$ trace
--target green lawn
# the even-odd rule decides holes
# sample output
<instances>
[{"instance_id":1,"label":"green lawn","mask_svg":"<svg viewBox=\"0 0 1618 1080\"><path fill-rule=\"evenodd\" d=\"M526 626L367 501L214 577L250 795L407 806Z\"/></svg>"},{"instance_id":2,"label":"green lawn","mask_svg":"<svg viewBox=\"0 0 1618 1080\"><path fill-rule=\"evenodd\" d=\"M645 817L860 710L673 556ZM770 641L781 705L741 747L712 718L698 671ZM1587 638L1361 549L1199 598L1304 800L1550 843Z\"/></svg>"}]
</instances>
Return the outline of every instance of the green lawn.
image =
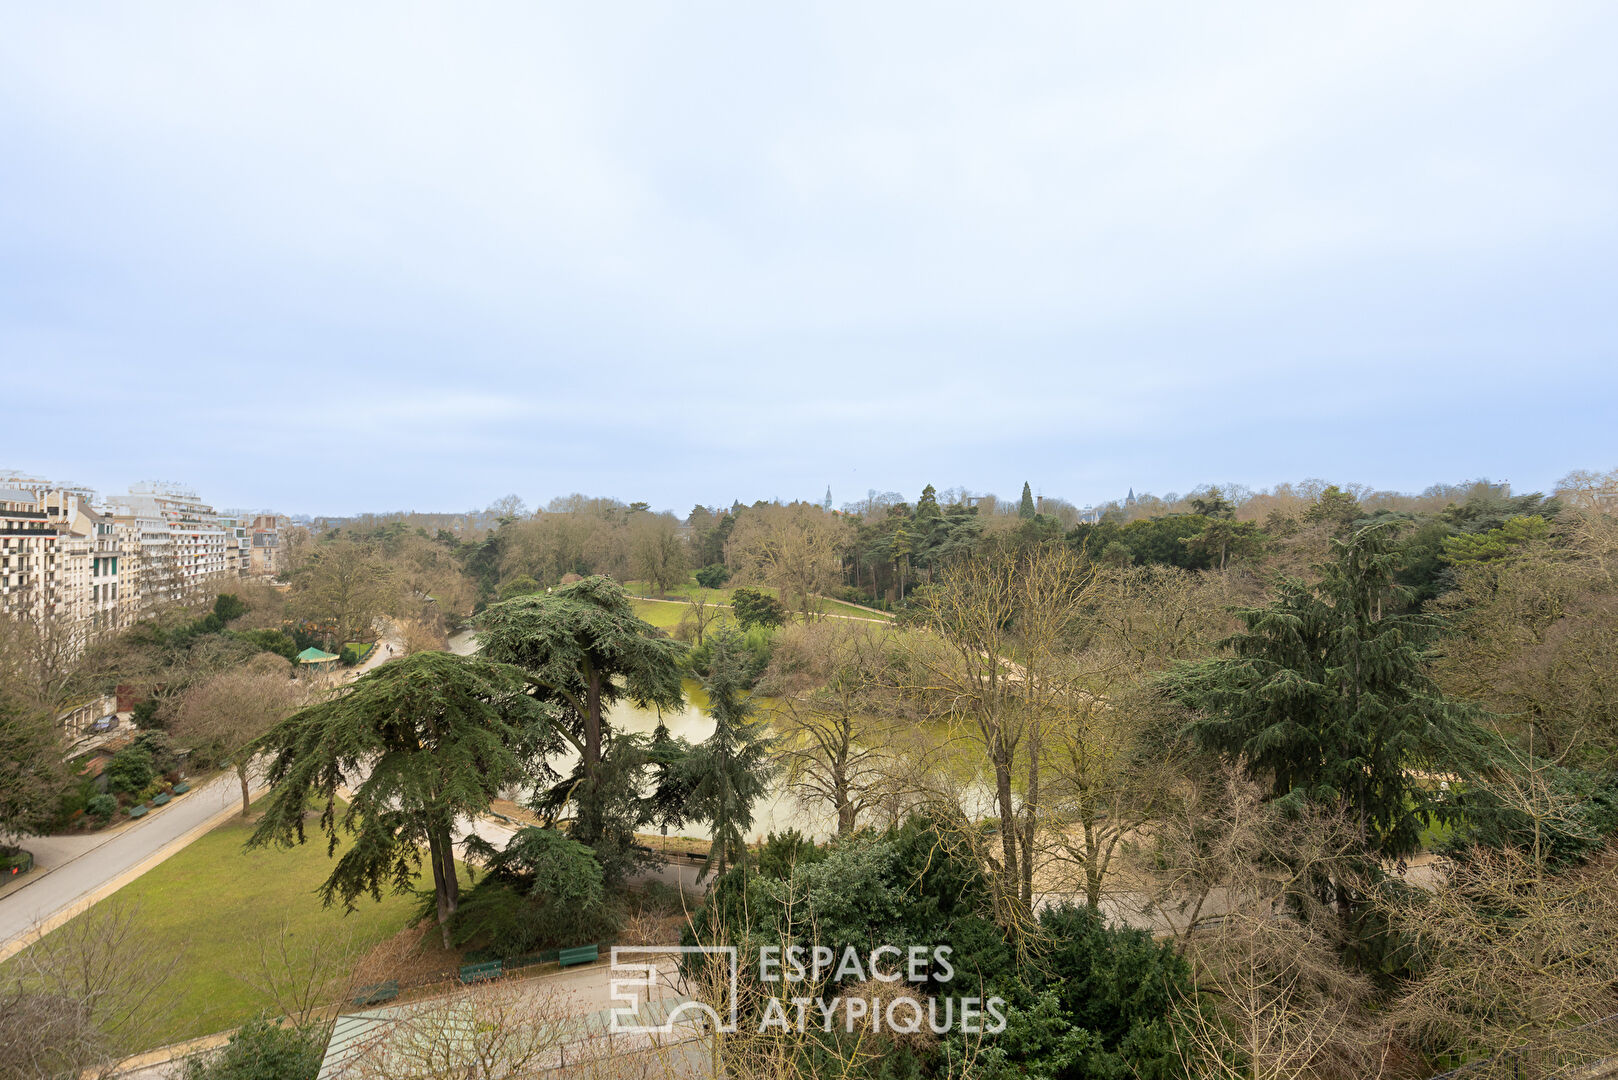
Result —
<instances>
[{"instance_id":1,"label":"green lawn","mask_svg":"<svg viewBox=\"0 0 1618 1080\"><path fill-rule=\"evenodd\" d=\"M711 602L729 605L734 588L730 586L717 589L702 589L691 576L685 584L671 588L665 596L670 600L692 599L705 592ZM866 609L831 599L821 599L825 614L848 616L865 619L888 619L892 616L880 612ZM649 597L656 595L652 585L644 581L629 581L622 584L632 594ZM780 595L774 587L761 587L760 591L773 595ZM676 615L674 622L679 622Z\"/></svg>"},{"instance_id":2,"label":"green lawn","mask_svg":"<svg viewBox=\"0 0 1618 1080\"><path fill-rule=\"evenodd\" d=\"M409 926L420 907L416 897L386 894L380 903L362 897L357 911L345 917L340 907L324 908L314 891L331 870L324 840L312 834L309 843L290 849L242 850L251 826L238 819L217 828L115 894L113 900L138 903L146 943L161 954L181 954L180 964L162 992L174 999L175 1007L151 1045L162 1045L234 1028L272 1003L241 977L258 969L258 939L267 931L278 931L286 918L294 935L315 935L332 926L349 933L356 948L365 949Z\"/></svg>"}]
</instances>

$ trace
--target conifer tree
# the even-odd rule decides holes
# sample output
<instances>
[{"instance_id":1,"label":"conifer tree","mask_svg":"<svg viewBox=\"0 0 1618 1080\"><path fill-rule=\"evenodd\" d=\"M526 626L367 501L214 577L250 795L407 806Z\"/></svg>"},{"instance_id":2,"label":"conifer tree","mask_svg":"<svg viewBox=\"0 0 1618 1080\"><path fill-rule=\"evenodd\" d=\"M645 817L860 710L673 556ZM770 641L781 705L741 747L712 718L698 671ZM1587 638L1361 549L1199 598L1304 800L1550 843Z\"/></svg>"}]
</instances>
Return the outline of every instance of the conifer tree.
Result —
<instances>
[{"instance_id":1,"label":"conifer tree","mask_svg":"<svg viewBox=\"0 0 1618 1080\"><path fill-rule=\"evenodd\" d=\"M1424 647L1434 628L1427 616L1398 613L1394 527L1378 524L1361 530L1348 541L1335 541L1335 561L1322 567L1318 585L1288 579L1270 604L1237 612L1246 629L1225 643L1235 655L1180 665L1161 680L1162 690L1196 714L1187 730L1203 747L1243 757L1253 778L1270 782L1279 800L1342 805L1357 824L1366 851L1399 858L1414 852L1424 825L1444 812L1433 791L1413 777L1413 771L1446 770L1476 746L1465 708L1445 699L1427 674Z\"/></svg>"},{"instance_id":2,"label":"conifer tree","mask_svg":"<svg viewBox=\"0 0 1618 1080\"><path fill-rule=\"evenodd\" d=\"M732 629L714 635L710 674L703 684L709 699L708 713L715 721L715 730L709 738L689 752L682 767L684 788L688 793L689 817L710 823L712 842L706 869L722 876L730 865L746 865L746 831L753 826L753 805L764 795L777 767L769 760L773 741L753 718L754 707L747 697L747 655L739 635Z\"/></svg>"},{"instance_id":3,"label":"conifer tree","mask_svg":"<svg viewBox=\"0 0 1618 1080\"><path fill-rule=\"evenodd\" d=\"M526 595L489 606L477 622L481 654L489 659L517 665L527 673L531 694L559 708L559 731L580 753L578 776L560 794L577 807L573 838L593 847L610 873L616 873L628 854L634 824L625 824L635 800L642 760L633 741L615 738L604 715L611 705L625 698L641 708L678 709L684 706L681 659L685 648L637 617L624 589L608 577L592 576L545 594ZM555 813L555 798L546 798L541 812ZM606 760L614 752L623 760Z\"/></svg>"},{"instance_id":4,"label":"conifer tree","mask_svg":"<svg viewBox=\"0 0 1618 1080\"><path fill-rule=\"evenodd\" d=\"M452 842L456 820L483 812L504 787L533 780L546 771L545 757L561 750L553 723L554 709L528 695L523 672L515 667L441 652L422 652L391 661L364 675L333 698L297 712L271 729L257 744L270 760L264 775L272 789L248 847L304 842L306 809L319 808L318 827L334 854L344 833L354 838L318 891L328 905L339 899L350 909L362 893L379 899L384 884L401 893L412 889L423 846L429 853L439 923L448 946L450 921L460 898ZM338 788L355 785L346 807L338 810Z\"/></svg>"},{"instance_id":5,"label":"conifer tree","mask_svg":"<svg viewBox=\"0 0 1618 1080\"><path fill-rule=\"evenodd\" d=\"M1036 515L1036 510L1034 498L1029 483L1025 481L1019 506L1019 519L1033 519Z\"/></svg>"}]
</instances>

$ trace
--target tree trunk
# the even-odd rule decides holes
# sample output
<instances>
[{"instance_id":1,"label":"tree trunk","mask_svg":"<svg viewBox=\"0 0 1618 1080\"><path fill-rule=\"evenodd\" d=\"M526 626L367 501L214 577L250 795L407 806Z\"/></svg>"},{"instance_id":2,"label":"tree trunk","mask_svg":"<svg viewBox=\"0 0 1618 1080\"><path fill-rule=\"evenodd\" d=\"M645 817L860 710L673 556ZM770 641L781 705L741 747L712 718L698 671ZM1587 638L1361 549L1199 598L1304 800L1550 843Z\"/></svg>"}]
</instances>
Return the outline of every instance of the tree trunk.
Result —
<instances>
[{"instance_id":1,"label":"tree trunk","mask_svg":"<svg viewBox=\"0 0 1618 1080\"><path fill-rule=\"evenodd\" d=\"M839 838L853 835L856 818L855 809L849 795L846 783L840 780L836 783L834 791L838 818L838 834Z\"/></svg>"},{"instance_id":2,"label":"tree trunk","mask_svg":"<svg viewBox=\"0 0 1618 1080\"><path fill-rule=\"evenodd\" d=\"M245 819L250 814L250 798L248 774L250 759L238 763L237 771L241 789L242 803L242 815Z\"/></svg>"},{"instance_id":3,"label":"tree trunk","mask_svg":"<svg viewBox=\"0 0 1618 1080\"><path fill-rule=\"evenodd\" d=\"M1099 913L1100 886L1101 880L1097 864L1097 845L1094 824L1090 818L1086 807L1086 815L1083 824L1084 843L1085 847L1086 897L1087 907Z\"/></svg>"},{"instance_id":4,"label":"tree trunk","mask_svg":"<svg viewBox=\"0 0 1618 1080\"><path fill-rule=\"evenodd\" d=\"M601 712L601 688L600 675L592 665L587 664L587 674L588 682L585 724L585 741L583 761L585 775L593 781L601 758L602 727Z\"/></svg>"},{"instance_id":5,"label":"tree trunk","mask_svg":"<svg viewBox=\"0 0 1618 1080\"><path fill-rule=\"evenodd\" d=\"M430 860L433 876L436 914L445 950L452 948L451 940L450 919L453 913L442 863L442 844L438 830L429 830L428 840Z\"/></svg>"},{"instance_id":6,"label":"tree trunk","mask_svg":"<svg viewBox=\"0 0 1618 1080\"><path fill-rule=\"evenodd\" d=\"M1032 911L1032 886L1035 837L1037 826L1037 811L1040 795L1040 756L1041 746L1037 724L1030 732L1029 748L1028 779L1024 810L1025 826L1021 837L1022 849L1021 898L1027 910Z\"/></svg>"},{"instance_id":7,"label":"tree trunk","mask_svg":"<svg viewBox=\"0 0 1618 1080\"><path fill-rule=\"evenodd\" d=\"M1012 794L1010 759L1002 747L997 747L994 757L996 788L996 797L999 809L1003 862L1001 872L1003 891L1008 901L1019 897L1019 870L1017 852L1018 828Z\"/></svg>"},{"instance_id":8,"label":"tree trunk","mask_svg":"<svg viewBox=\"0 0 1618 1080\"><path fill-rule=\"evenodd\" d=\"M440 849L449 910L452 916L459 908L459 884L457 870L455 865L452 834L450 829L446 828L442 832Z\"/></svg>"}]
</instances>

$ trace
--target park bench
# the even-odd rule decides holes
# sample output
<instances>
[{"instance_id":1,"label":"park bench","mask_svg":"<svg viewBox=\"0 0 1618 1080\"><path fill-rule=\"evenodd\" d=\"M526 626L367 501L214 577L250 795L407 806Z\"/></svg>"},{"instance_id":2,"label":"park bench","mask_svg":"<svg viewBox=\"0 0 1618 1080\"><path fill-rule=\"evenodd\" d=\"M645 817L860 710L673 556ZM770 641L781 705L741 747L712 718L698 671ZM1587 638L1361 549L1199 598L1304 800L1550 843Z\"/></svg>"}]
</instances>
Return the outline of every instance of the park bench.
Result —
<instances>
[{"instance_id":1,"label":"park bench","mask_svg":"<svg viewBox=\"0 0 1618 1080\"><path fill-rule=\"evenodd\" d=\"M599 945L593 945L583 946L560 950L558 957L559 965L564 968L575 965L596 962L599 958Z\"/></svg>"},{"instance_id":2,"label":"park bench","mask_svg":"<svg viewBox=\"0 0 1618 1080\"><path fill-rule=\"evenodd\" d=\"M399 983L395 980L389 980L384 982L360 987L356 989L353 1001L354 1005L362 1007L384 1003L396 999L399 994Z\"/></svg>"},{"instance_id":3,"label":"park bench","mask_svg":"<svg viewBox=\"0 0 1618 1080\"><path fill-rule=\"evenodd\" d=\"M128 809L128 815L131 819L142 817L148 812L148 808L143 804L138 804Z\"/></svg>"},{"instance_id":4,"label":"park bench","mask_svg":"<svg viewBox=\"0 0 1618 1080\"><path fill-rule=\"evenodd\" d=\"M151 802L154 807L166 805L171 800L171 796L166 793L159 793L152 798Z\"/></svg>"},{"instance_id":5,"label":"park bench","mask_svg":"<svg viewBox=\"0 0 1618 1080\"><path fill-rule=\"evenodd\" d=\"M469 984L497 979L503 974L503 965L500 959L488 962L465 965L460 968L460 981L464 984Z\"/></svg>"}]
</instances>

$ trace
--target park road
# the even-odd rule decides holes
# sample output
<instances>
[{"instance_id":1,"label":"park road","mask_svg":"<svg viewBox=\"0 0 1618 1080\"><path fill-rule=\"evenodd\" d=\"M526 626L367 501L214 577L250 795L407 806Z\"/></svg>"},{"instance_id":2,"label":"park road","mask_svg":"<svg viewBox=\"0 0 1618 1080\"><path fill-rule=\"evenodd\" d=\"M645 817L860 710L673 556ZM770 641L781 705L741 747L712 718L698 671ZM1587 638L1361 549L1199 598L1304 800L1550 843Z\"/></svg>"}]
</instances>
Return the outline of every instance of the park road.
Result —
<instances>
[{"instance_id":1,"label":"park road","mask_svg":"<svg viewBox=\"0 0 1618 1080\"><path fill-rule=\"evenodd\" d=\"M35 927L68 910L136 868L168 846L229 809L241 809L240 783L234 772L228 772L183 796L145 819L113 831L100 842L79 852L63 851L69 857L54 866L47 860L44 865L49 872L0 899L0 959L9 955L30 938ZM46 847L52 838L41 838L29 847Z\"/></svg>"}]
</instances>

